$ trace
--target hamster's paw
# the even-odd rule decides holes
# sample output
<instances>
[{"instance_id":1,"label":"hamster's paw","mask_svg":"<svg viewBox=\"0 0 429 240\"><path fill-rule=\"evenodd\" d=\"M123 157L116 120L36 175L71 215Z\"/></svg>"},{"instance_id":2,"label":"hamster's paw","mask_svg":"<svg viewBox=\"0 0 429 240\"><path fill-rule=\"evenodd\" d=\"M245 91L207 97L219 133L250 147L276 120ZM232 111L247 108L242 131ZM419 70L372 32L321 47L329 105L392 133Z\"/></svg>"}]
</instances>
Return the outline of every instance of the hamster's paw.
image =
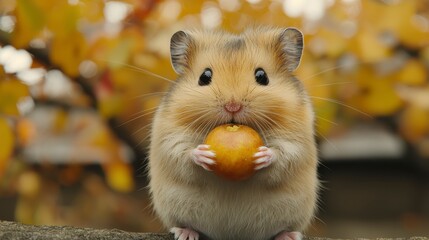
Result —
<instances>
[{"instance_id":1,"label":"hamster's paw","mask_svg":"<svg viewBox=\"0 0 429 240\"><path fill-rule=\"evenodd\" d=\"M215 157L215 153L213 151L209 150L209 145L201 144L191 151L192 160L198 165L202 167L206 170L208 171L212 171L210 168L210 166L216 163L212 158Z\"/></svg>"},{"instance_id":2,"label":"hamster's paw","mask_svg":"<svg viewBox=\"0 0 429 240\"><path fill-rule=\"evenodd\" d=\"M295 232L281 231L275 238L275 240L301 240L303 239L303 235L299 232Z\"/></svg>"},{"instance_id":3,"label":"hamster's paw","mask_svg":"<svg viewBox=\"0 0 429 240\"><path fill-rule=\"evenodd\" d=\"M274 151L269 148L265 146L261 146L263 147L259 147L258 152L254 154L254 157L257 158L254 162L256 165L254 169L257 170L267 167L272 163L274 156Z\"/></svg>"},{"instance_id":4,"label":"hamster's paw","mask_svg":"<svg viewBox=\"0 0 429 240\"><path fill-rule=\"evenodd\" d=\"M174 227L170 229L170 233L173 233L174 235L174 239L177 240L198 240L199 238L199 234L195 231L189 228L184 228Z\"/></svg>"}]
</instances>

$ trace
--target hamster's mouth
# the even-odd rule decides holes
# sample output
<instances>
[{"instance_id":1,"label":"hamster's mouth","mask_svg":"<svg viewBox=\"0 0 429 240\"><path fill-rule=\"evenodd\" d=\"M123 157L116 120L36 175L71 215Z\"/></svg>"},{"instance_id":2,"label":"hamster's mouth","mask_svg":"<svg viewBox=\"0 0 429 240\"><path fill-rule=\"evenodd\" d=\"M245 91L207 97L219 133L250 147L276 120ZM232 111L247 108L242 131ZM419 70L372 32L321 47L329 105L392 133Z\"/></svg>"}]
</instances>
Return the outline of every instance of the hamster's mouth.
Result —
<instances>
[{"instance_id":1,"label":"hamster's mouth","mask_svg":"<svg viewBox=\"0 0 429 240\"><path fill-rule=\"evenodd\" d=\"M241 124L241 125L245 124L245 123L241 121L236 119L237 118L231 117L231 119L224 124Z\"/></svg>"}]
</instances>

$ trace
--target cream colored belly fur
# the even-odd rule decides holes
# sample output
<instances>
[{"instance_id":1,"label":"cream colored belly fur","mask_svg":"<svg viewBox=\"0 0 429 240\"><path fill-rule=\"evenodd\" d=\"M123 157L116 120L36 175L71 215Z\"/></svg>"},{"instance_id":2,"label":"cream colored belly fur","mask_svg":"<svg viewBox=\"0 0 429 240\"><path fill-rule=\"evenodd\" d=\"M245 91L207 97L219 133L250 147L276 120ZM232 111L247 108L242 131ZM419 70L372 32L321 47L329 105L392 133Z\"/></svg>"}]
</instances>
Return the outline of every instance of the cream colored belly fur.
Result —
<instances>
[{"instance_id":1,"label":"cream colored belly fur","mask_svg":"<svg viewBox=\"0 0 429 240\"><path fill-rule=\"evenodd\" d=\"M171 182L168 187L159 186L154 194L154 199L161 199L165 201L154 201L154 206L161 218L168 227L190 227L206 235L215 240L242 239L267 240L282 230L297 231L303 230L312 218L315 202L315 186L306 185L306 191L292 197L284 189L272 190L266 190L245 182L234 183L225 181L219 182L208 181L200 186L194 188ZM163 196L159 198L158 194Z\"/></svg>"}]
</instances>

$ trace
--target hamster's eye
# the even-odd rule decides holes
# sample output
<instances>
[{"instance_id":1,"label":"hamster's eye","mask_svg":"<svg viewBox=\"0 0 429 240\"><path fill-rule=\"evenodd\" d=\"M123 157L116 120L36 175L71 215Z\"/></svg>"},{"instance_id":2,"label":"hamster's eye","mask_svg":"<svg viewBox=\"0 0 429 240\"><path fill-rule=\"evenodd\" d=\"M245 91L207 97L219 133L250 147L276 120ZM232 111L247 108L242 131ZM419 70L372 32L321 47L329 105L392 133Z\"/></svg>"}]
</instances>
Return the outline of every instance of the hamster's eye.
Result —
<instances>
[{"instance_id":1,"label":"hamster's eye","mask_svg":"<svg viewBox=\"0 0 429 240\"><path fill-rule=\"evenodd\" d=\"M205 86L210 84L211 83L212 75L212 70L210 68L206 68L203 72L199 78L199 80L198 84L201 86Z\"/></svg>"},{"instance_id":2,"label":"hamster's eye","mask_svg":"<svg viewBox=\"0 0 429 240\"><path fill-rule=\"evenodd\" d=\"M261 68L257 68L255 71L255 78L257 83L261 85L265 85L264 86L268 85L269 81L268 77L264 70Z\"/></svg>"}]
</instances>

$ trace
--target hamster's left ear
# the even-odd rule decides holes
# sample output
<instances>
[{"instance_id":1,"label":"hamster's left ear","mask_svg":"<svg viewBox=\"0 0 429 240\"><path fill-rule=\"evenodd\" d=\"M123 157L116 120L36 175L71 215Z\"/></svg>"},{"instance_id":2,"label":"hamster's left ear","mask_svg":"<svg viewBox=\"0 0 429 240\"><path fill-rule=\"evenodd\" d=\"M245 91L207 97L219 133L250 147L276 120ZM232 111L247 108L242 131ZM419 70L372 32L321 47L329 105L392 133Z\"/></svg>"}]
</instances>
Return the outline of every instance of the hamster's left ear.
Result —
<instances>
[{"instance_id":1,"label":"hamster's left ear","mask_svg":"<svg viewBox=\"0 0 429 240\"><path fill-rule=\"evenodd\" d=\"M281 32L280 37L280 46L282 50L283 59L285 60L287 70L291 72L295 70L299 66L302 54L303 48L303 34L298 29L294 28L287 28Z\"/></svg>"}]
</instances>

